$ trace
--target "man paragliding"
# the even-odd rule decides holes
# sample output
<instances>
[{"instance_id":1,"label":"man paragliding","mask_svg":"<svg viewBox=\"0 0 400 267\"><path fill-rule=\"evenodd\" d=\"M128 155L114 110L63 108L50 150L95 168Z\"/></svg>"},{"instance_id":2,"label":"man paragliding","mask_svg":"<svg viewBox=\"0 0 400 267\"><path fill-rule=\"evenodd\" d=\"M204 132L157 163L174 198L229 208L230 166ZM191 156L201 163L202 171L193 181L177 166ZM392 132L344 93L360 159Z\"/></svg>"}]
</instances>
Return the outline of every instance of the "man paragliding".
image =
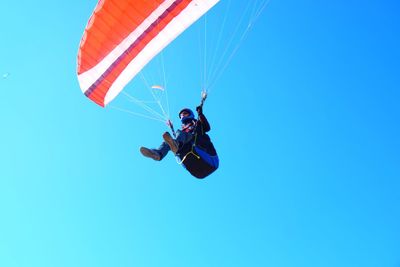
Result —
<instances>
[{"instance_id":1,"label":"man paragliding","mask_svg":"<svg viewBox=\"0 0 400 267\"><path fill-rule=\"evenodd\" d=\"M219 160L214 146L206 132L210 131L211 127L207 119L203 113L202 104L196 108L199 117L196 119L192 110L185 108L179 112L179 117L182 123L181 129L176 131L176 138L172 137L169 132L166 132L162 135L164 140L158 149L151 149L144 147L140 147L140 152L146 157L152 158L157 161L161 161L167 154L170 150L178 157L185 168L194 176L201 179L209 175L217 169L219 165Z\"/></svg>"},{"instance_id":2,"label":"man paragliding","mask_svg":"<svg viewBox=\"0 0 400 267\"><path fill-rule=\"evenodd\" d=\"M87 24L80 42L77 59L77 75L80 87L85 96L101 107L106 107L121 93L131 80L139 74L148 63L176 38L200 18L205 15L219 2L227 2L227 9L225 14L229 14L230 1L208 0L100 0L96 6ZM175 133L171 122L169 124L174 137L165 132L163 136L164 141L158 149L151 149L143 147L140 150L143 155L158 161L162 160L170 150L178 157L181 164L194 176L202 179L218 169L219 160L214 147L207 133L211 128L203 112L203 104L205 96L197 109L198 117L189 109L184 109L178 114L182 123L182 128ZM207 75L206 66L204 66L203 88L210 89L226 67L239 46L240 42L230 53L226 53L230 44L225 47L222 59L226 56L225 60L214 60L210 62L219 62L215 68L209 68L212 75ZM269 1L254 1L235 1L235 6L240 2L247 3L245 10L250 10L253 15L239 39L243 40L250 27ZM161 106L160 100L152 93L156 103L161 107L162 115L152 111L148 106L144 105L144 109L157 116L156 120L169 121L169 116ZM145 104L131 96L127 97L135 103ZM164 91L164 86L155 85L151 88ZM208 43L204 40L205 49ZM240 28L235 26L235 32ZM230 42L234 38L229 37ZM207 80L211 76L215 77Z\"/></svg>"}]
</instances>

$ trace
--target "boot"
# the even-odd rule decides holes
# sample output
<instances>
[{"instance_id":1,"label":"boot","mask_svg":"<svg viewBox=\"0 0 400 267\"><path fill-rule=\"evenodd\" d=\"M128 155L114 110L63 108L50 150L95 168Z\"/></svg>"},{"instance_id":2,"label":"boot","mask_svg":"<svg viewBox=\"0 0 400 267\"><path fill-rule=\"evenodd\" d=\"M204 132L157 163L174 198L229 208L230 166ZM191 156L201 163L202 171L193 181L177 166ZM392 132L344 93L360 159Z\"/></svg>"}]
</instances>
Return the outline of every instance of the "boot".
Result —
<instances>
[{"instance_id":1,"label":"boot","mask_svg":"<svg viewBox=\"0 0 400 267\"><path fill-rule=\"evenodd\" d=\"M152 160L160 161L161 159L161 157L158 152L153 149L145 148L147 147L142 147L140 148L140 152L141 152L143 156L150 158L154 159Z\"/></svg>"},{"instance_id":2,"label":"boot","mask_svg":"<svg viewBox=\"0 0 400 267\"><path fill-rule=\"evenodd\" d=\"M163 137L164 141L168 144L172 152L175 154L177 153L179 146L178 147L178 142L172 138L172 137L169 132L165 132L163 135Z\"/></svg>"}]
</instances>

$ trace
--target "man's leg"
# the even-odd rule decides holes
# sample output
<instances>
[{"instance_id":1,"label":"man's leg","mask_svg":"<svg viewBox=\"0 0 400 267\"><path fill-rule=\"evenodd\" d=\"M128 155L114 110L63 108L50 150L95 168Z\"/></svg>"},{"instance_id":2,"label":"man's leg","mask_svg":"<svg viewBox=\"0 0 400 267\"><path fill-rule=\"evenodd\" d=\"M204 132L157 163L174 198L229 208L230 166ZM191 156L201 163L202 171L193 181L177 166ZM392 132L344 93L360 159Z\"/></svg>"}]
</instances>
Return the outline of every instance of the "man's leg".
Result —
<instances>
[{"instance_id":1,"label":"man's leg","mask_svg":"<svg viewBox=\"0 0 400 267\"><path fill-rule=\"evenodd\" d=\"M166 132L163 134L163 138L165 142L166 143L167 143L169 147L174 154L176 154L179 148L179 143L174 139L173 138L169 133L170 132Z\"/></svg>"},{"instance_id":2,"label":"man's leg","mask_svg":"<svg viewBox=\"0 0 400 267\"><path fill-rule=\"evenodd\" d=\"M168 153L170 149L169 145L165 142L163 142L158 149L150 149L145 147L141 147L140 150L141 153L146 157L148 157L158 161L162 160Z\"/></svg>"}]
</instances>

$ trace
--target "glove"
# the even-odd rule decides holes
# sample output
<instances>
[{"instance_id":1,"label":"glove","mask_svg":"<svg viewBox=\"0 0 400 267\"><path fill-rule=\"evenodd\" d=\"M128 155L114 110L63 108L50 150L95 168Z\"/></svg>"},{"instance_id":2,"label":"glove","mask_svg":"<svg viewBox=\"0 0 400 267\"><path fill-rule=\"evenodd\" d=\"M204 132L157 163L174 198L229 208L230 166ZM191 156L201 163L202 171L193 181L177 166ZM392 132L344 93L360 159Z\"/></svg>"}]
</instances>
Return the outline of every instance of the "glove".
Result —
<instances>
[{"instance_id":1,"label":"glove","mask_svg":"<svg viewBox=\"0 0 400 267\"><path fill-rule=\"evenodd\" d=\"M202 115L203 113L202 106L198 106L197 105L196 110L198 114L198 115Z\"/></svg>"}]
</instances>

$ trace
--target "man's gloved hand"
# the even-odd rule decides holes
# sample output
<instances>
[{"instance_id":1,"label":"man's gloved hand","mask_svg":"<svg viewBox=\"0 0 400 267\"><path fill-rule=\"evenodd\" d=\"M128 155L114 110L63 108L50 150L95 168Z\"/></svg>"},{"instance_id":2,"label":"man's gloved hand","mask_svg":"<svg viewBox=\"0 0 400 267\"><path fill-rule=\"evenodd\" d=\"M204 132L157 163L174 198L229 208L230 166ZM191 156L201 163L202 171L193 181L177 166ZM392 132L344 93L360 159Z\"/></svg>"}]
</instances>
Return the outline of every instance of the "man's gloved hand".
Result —
<instances>
[{"instance_id":1,"label":"man's gloved hand","mask_svg":"<svg viewBox=\"0 0 400 267\"><path fill-rule=\"evenodd\" d=\"M198 115L202 115L203 113L202 106L198 106L197 105L196 110L198 114Z\"/></svg>"}]
</instances>

